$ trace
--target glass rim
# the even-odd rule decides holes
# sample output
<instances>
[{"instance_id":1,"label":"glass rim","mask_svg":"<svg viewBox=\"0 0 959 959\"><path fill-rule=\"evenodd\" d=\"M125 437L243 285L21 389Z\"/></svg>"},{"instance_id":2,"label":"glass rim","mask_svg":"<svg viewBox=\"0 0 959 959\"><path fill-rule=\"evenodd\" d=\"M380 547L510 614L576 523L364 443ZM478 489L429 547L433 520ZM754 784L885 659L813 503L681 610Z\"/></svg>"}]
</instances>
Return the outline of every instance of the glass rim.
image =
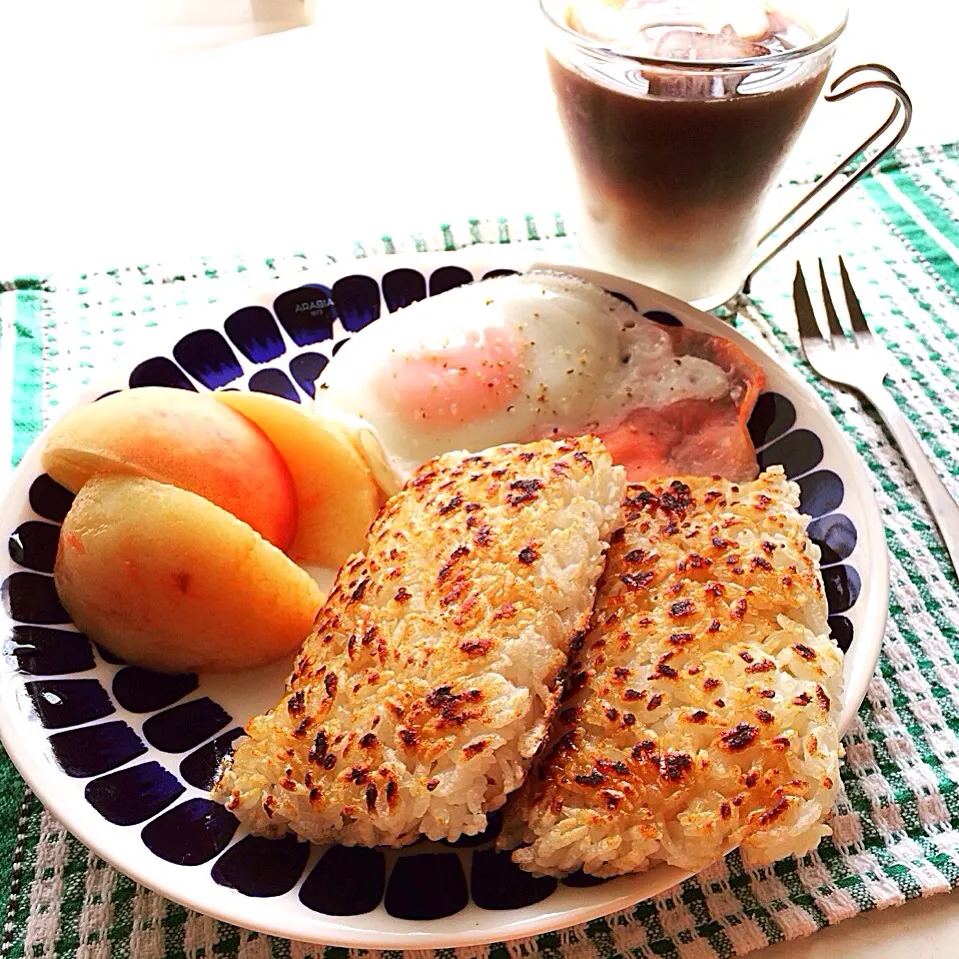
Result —
<instances>
[{"instance_id":1,"label":"glass rim","mask_svg":"<svg viewBox=\"0 0 959 959\"><path fill-rule=\"evenodd\" d=\"M848 25L849 15L849 5L844 3L839 23L830 31L811 43L788 50L759 57L737 58L710 60L691 60L625 53L609 46L606 42L588 37L574 30L566 23L557 19L548 7L550 0L539 0L539 8L551 26L563 34L575 45L609 57L626 60L640 65L689 71L709 71L726 70L737 71L756 68L770 68L785 63L806 58L827 48L835 43Z\"/></svg>"}]
</instances>

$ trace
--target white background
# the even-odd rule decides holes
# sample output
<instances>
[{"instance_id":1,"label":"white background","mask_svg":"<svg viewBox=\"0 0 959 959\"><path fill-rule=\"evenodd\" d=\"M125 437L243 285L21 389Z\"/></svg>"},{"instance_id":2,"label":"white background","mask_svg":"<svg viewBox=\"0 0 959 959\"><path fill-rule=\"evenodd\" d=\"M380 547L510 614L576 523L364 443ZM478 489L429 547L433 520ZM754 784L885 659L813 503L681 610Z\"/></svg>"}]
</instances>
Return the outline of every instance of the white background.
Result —
<instances>
[{"instance_id":1,"label":"white background","mask_svg":"<svg viewBox=\"0 0 959 959\"><path fill-rule=\"evenodd\" d=\"M6 104L0 160L3 195L0 272L140 263L175 254L276 253L296 248L319 249L326 237L357 239L468 217L500 216L536 210L570 209L568 172L539 53L535 0L318 0L316 27L280 32L249 44L234 41L306 21L300 0L0 0L0 84ZM946 70L959 29L957 7L937 0L856 0L836 65L879 59L899 69L918 106L912 142L959 139L959 114ZM888 108L882 95L867 94L853 105L819 105L796 158L837 153Z\"/></svg>"},{"instance_id":2,"label":"white background","mask_svg":"<svg viewBox=\"0 0 959 959\"><path fill-rule=\"evenodd\" d=\"M0 83L5 107L0 148L0 276L143 263L171 256L280 253L432 226L440 221L570 208L570 179L538 53L532 0L317 0L316 25L311 28L301 0L0 0ZM959 139L954 76L959 22L958 6L937 0L853 0L851 25L837 55L837 67L878 59L897 69L916 103L916 118L908 143L934 143ZM959 950L959 897L953 894L854 919L802 942L783 944L755 954L760 959L944 959ZM794 162L841 151L886 108L883 100L817 108Z\"/></svg>"}]
</instances>

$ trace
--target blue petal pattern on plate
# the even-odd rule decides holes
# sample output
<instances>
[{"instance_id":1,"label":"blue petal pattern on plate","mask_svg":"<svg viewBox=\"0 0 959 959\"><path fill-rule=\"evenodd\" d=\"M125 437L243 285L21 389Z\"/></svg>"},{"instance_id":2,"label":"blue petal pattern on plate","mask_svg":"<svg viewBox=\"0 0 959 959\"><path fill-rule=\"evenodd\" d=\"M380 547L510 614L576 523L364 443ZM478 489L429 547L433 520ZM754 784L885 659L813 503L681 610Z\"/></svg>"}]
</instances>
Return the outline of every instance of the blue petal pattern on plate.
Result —
<instances>
[{"instance_id":1,"label":"blue petal pattern on plate","mask_svg":"<svg viewBox=\"0 0 959 959\"><path fill-rule=\"evenodd\" d=\"M205 792L213 784L220 764L243 731L221 706L206 696L173 705L205 686L196 676L163 676L126 665L103 649L96 660L91 642L80 633L39 624L68 623L49 578L59 529L74 495L43 474L30 486L30 508L47 523L26 518L9 538L10 555L25 571L11 574L2 585L3 604L15 623L9 651L25 675L52 677L94 669L101 659L112 694L96 679L45 678L23 682L42 724L50 730L50 749L66 775L87 779L86 798L110 822L142 823L141 840L159 858L188 867L210 862L212 879L250 897L279 896L296 887L311 851L292 837L272 841L243 834L231 845L239 824L230 811L206 798L193 797L174 805L189 785ZM130 387L156 385L195 390L191 377L208 388L240 387L247 376L250 388L296 400L315 394L315 384L330 358L354 333L379 319L384 301L389 312L473 280L471 272L459 266L443 266L428 276L407 267L387 272L380 281L356 272L327 287L312 283L281 293L274 301L274 311L257 304L227 315L221 329L201 329L181 338L168 356L156 356L136 366L129 378ZM298 896L304 907L328 916L362 915L384 903L392 917L418 922L455 914L468 903L471 885L474 902L483 909L516 909L548 898L558 883L526 874L490 846L501 826L496 814L484 835L441 844L456 851L423 841L387 857L378 849L332 847L324 852L303 881ZM856 604L862 584L851 561L858 537L854 523L839 511L845 494L841 478L822 465L823 446L813 431L796 427L796 409L787 397L768 391L759 398L748 428L763 465L781 463L789 476L800 477L803 510L815 517L808 530L821 549L832 633L844 650L854 641L852 622L845 613ZM141 734L121 718L103 720L116 712L116 705L145 717ZM577 873L561 881L571 887L595 886L607 881ZM671 312L649 311L643 315L663 325L683 325ZM485 276L508 275L516 270L489 270ZM290 350L281 327L297 346ZM609 292L636 307L629 297Z\"/></svg>"},{"instance_id":2,"label":"blue petal pattern on plate","mask_svg":"<svg viewBox=\"0 0 959 959\"><path fill-rule=\"evenodd\" d=\"M226 334L243 355L252 362L259 364L265 363L284 355L286 348L279 327L273 315L265 306L249 306L236 311L226 319L224 325Z\"/></svg>"},{"instance_id":3,"label":"blue petal pattern on plate","mask_svg":"<svg viewBox=\"0 0 959 959\"><path fill-rule=\"evenodd\" d=\"M352 275L336 281L332 289L332 294L340 320L347 331L356 332L379 318L381 301L379 285L371 277L362 275Z\"/></svg>"},{"instance_id":4,"label":"blue petal pattern on plate","mask_svg":"<svg viewBox=\"0 0 959 959\"><path fill-rule=\"evenodd\" d=\"M683 324L677 317L670 313L656 310L658 311L648 311L643 314L646 318L665 326L681 327Z\"/></svg>"},{"instance_id":5,"label":"blue petal pattern on plate","mask_svg":"<svg viewBox=\"0 0 959 959\"><path fill-rule=\"evenodd\" d=\"M114 772L88 783L85 789L85 798L107 820L121 826L127 826L142 823L168 806L186 790L177 778L158 762L151 761Z\"/></svg>"},{"instance_id":6,"label":"blue petal pattern on plate","mask_svg":"<svg viewBox=\"0 0 959 959\"><path fill-rule=\"evenodd\" d=\"M300 400L298 392L289 378L282 370L272 369L266 369L255 372L249 379L249 389L253 391L267 393L282 397L299 404Z\"/></svg>"},{"instance_id":7,"label":"blue petal pattern on plate","mask_svg":"<svg viewBox=\"0 0 959 959\"><path fill-rule=\"evenodd\" d=\"M834 513L815 520L809 524L807 531L811 539L821 547L821 565L825 566L847 559L854 551L857 541L857 530L849 518L842 514Z\"/></svg>"},{"instance_id":8,"label":"blue petal pattern on plate","mask_svg":"<svg viewBox=\"0 0 959 959\"><path fill-rule=\"evenodd\" d=\"M34 675L51 675L81 672L94 668L95 662L91 645L84 634L70 631L36 626L19 625L13 627L11 652L16 657L20 671Z\"/></svg>"},{"instance_id":9,"label":"blue petal pattern on plate","mask_svg":"<svg viewBox=\"0 0 959 959\"><path fill-rule=\"evenodd\" d=\"M858 572L851 566L843 564L823 568L822 573L830 614L843 613L850 609L855 603L859 596L861 589L861 581Z\"/></svg>"},{"instance_id":10,"label":"blue petal pattern on plate","mask_svg":"<svg viewBox=\"0 0 959 959\"><path fill-rule=\"evenodd\" d=\"M800 490L800 511L816 519L839 508L844 498L844 487L841 478L832 470L819 470L797 479Z\"/></svg>"},{"instance_id":11,"label":"blue petal pattern on plate","mask_svg":"<svg viewBox=\"0 0 959 959\"><path fill-rule=\"evenodd\" d=\"M199 789L208 790L214 785L222 759L232 753L232 744L245 731L240 727L235 727L212 740L188 755L180 764L180 773L184 780Z\"/></svg>"},{"instance_id":12,"label":"blue petal pattern on plate","mask_svg":"<svg viewBox=\"0 0 959 959\"><path fill-rule=\"evenodd\" d=\"M757 458L761 469L767 469L770 465L782 464L788 477L792 479L812 469L823 460L823 448L822 443L816 434L807 429L794 429L781 438L773 442L758 453Z\"/></svg>"},{"instance_id":13,"label":"blue petal pattern on plate","mask_svg":"<svg viewBox=\"0 0 959 959\"><path fill-rule=\"evenodd\" d=\"M123 721L116 720L56 733L48 738L57 761L66 774L78 778L96 776L117 768L147 752L147 747L131 727Z\"/></svg>"},{"instance_id":14,"label":"blue petal pattern on plate","mask_svg":"<svg viewBox=\"0 0 959 959\"><path fill-rule=\"evenodd\" d=\"M166 357L154 357L139 364L131 373L128 381L131 388L153 386L160 386L184 389L196 391L196 388L179 367Z\"/></svg>"},{"instance_id":15,"label":"blue petal pattern on plate","mask_svg":"<svg viewBox=\"0 0 959 959\"><path fill-rule=\"evenodd\" d=\"M114 677L112 689L117 702L124 708L133 713L151 713L170 706L196 689L199 683L197 674L184 674L172 675L158 673L137 667L128 667L119 671Z\"/></svg>"},{"instance_id":16,"label":"blue petal pattern on plate","mask_svg":"<svg viewBox=\"0 0 959 959\"><path fill-rule=\"evenodd\" d=\"M210 390L225 386L241 377L243 371L236 356L223 335L213 330L203 329L186 335L176 345L173 351L175 359L183 368Z\"/></svg>"},{"instance_id":17,"label":"blue petal pattern on plate","mask_svg":"<svg viewBox=\"0 0 959 959\"><path fill-rule=\"evenodd\" d=\"M831 635L837 642L840 648L846 653L853 642L854 635L853 625L847 617L840 615L828 617Z\"/></svg>"},{"instance_id":18,"label":"blue petal pattern on plate","mask_svg":"<svg viewBox=\"0 0 959 959\"><path fill-rule=\"evenodd\" d=\"M30 506L37 515L58 523L64 520L74 500L74 494L57 483L45 473L39 475L31 485L29 493Z\"/></svg>"},{"instance_id":19,"label":"blue petal pattern on plate","mask_svg":"<svg viewBox=\"0 0 959 959\"><path fill-rule=\"evenodd\" d=\"M17 572L11 574L0 586L0 597L4 609L10 617L23 623L50 625L66 624L70 622L69 617L61 605L55 589L52 577L29 572Z\"/></svg>"},{"instance_id":20,"label":"blue petal pattern on plate","mask_svg":"<svg viewBox=\"0 0 959 959\"><path fill-rule=\"evenodd\" d=\"M299 892L299 899L308 908L318 913L341 916L360 915L375 909L383 898L386 879L385 857L379 849L333 846L324 854L305 880Z\"/></svg>"},{"instance_id":21,"label":"blue petal pattern on plate","mask_svg":"<svg viewBox=\"0 0 959 959\"><path fill-rule=\"evenodd\" d=\"M232 717L207 696L155 714L143 723L143 733L150 744L161 751L179 753L192 749L227 725Z\"/></svg>"},{"instance_id":22,"label":"blue petal pattern on plate","mask_svg":"<svg viewBox=\"0 0 959 959\"><path fill-rule=\"evenodd\" d=\"M412 269L404 268L388 272L382 278L382 289L385 301L390 312L395 311L427 297L426 281L422 274Z\"/></svg>"},{"instance_id":23,"label":"blue petal pattern on plate","mask_svg":"<svg viewBox=\"0 0 959 959\"><path fill-rule=\"evenodd\" d=\"M606 289L605 291L607 294L631 307L634 312L638 312L637 307L633 299L625 294L614 290ZM669 316L671 320L675 320L675 323L681 325L677 319L670 314L660 314L664 316ZM653 312L646 314L647 318L653 319L654 315L660 315ZM675 325L673 324L665 324L668 325Z\"/></svg>"},{"instance_id":24,"label":"blue petal pattern on plate","mask_svg":"<svg viewBox=\"0 0 959 959\"><path fill-rule=\"evenodd\" d=\"M557 881L550 877L536 877L524 871L512 861L509 854L489 849L475 852L472 857L470 884L472 899L480 907L489 910L498 910L522 908L544 900L556 889Z\"/></svg>"},{"instance_id":25,"label":"blue petal pattern on plate","mask_svg":"<svg viewBox=\"0 0 959 959\"><path fill-rule=\"evenodd\" d=\"M434 271L431 275L429 281L429 296L435 296L460 286L473 282L473 277L471 272L461 267L453 266L444 266Z\"/></svg>"},{"instance_id":26,"label":"blue petal pattern on plate","mask_svg":"<svg viewBox=\"0 0 959 959\"><path fill-rule=\"evenodd\" d=\"M459 856L453 853L443 854L422 853L398 859L389 878L384 904L388 913L397 918L413 920L426 920L443 918L454 914L466 906L469 900L466 881Z\"/></svg>"},{"instance_id":27,"label":"blue petal pattern on plate","mask_svg":"<svg viewBox=\"0 0 959 959\"><path fill-rule=\"evenodd\" d=\"M333 323L337 317L331 291L328 287L318 284L311 284L280 294L274 301L274 310L281 324L297 346L307 346L327 340L332 337Z\"/></svg>"},{"instance_id":28,"label":"blue petal pattern on plate","mask_svg":"<svg viewBox=\"0 0 959 959\"><path fill-rule=\"evenodd\" d=\"M26 682L25 688L44 727L57 729L88 723L116 712L115 706L106 691L96 679L55 679Z\"/></svg>"},{"instance_id":29,"label":"blue petal pattern on plate","mask_svg":"<svg viewBox=\"0 0 959 959\"><path fill-rule=\"evenodd\" d=\"M796 421L796 413L795 408L789 399L775 392L765 392L758 398L748 425L750 435L754 445L758 447L777 439L793 427Z\"/></svg>"},{"instance_id":30,"label":"blue petal pattern on plate","mask_svg":"<svg viewBox=\"0 0 959 959\"><path fill-rule=\"evenodd\" d=\"M289 364L290 372L294 379L304 392L312 398L315 398L315 382L329 361L327 357L317 353L307 352L298 355L292 359Z\"/></svg>"},{"instance_id":31,"label":"blue petal pattern on plate","mask_svg":"<svg viewBox=\"0 0 959 959\"><path fill-rule=\"evenodd\" d=\"M562 883L567 886L575 888L588 888L599 885L605 884L609 879L592 876L585 873L580 870L575 873L569 875L563 878Z\"/></svg>"},{"instance_id":32,"label":"blue petal pattern on plate","mask_svg":"<svg viewBox=\"0 0 959 959\"><path fill-rule=\"evenodd\" d=\"M45 522L29 521L20 525L11 536L8 542L9 553L14 562L29 569L40 572L52 573L56 556L59 534L59 527Z\"/></svg>"},{"instance_id":33,"label":"blue petal pattern on plate","mask_svg":"<svg viewBox=\"0 0 959 959\"><path fill-rule=\"evenodd\" d=\"M230 842L238 826L236 818L222 806L208 799L193 798L166 812L145 826L141 832L141 836L146 846L160 858L179 865L194 866L207 862L223 850Z\"/></svg>"},{"instance_id":34,"label":"blue petal pattern on plate","mask_svg":"<svg viewBox=\"0 0 959 959\"><path fill-rule=\"evenodd\" d=\"M218 884L236 889L241 894L258 898L273 897L285 894L295 886L303 871L310 852L310 844L298 841L292 834L280 839L268 839L260 837L247 836L231 847L218 859L212 870L211 876Z\"/></svg>"},{"instance_id":35,"label":"blue petal pattern on plate","mask_svg":"<svg viewBox=\"0 0 959 959\"><path fill-rule=\"evenodd\" d=\"M822 442L816 434L805 428L795 429L796 415L794 406L787 398L775 393L765 393L759 397L749 424L750 435L755 445L762 447L757 457L761 468L781 463L788 477L796 477L800 490L800 510L814 518L808 528L809 537L820 547L822 571L832 634L843 649L847 651L853 640L853 625L846 617L835 615L847 611L856 603L861 587L858 571L848 565L835 565L852 556L857 540L856 527L847 516L836 512L845 497L842 480L832 470L816 470L824 456Z\"/></svg>"}]
</instances>

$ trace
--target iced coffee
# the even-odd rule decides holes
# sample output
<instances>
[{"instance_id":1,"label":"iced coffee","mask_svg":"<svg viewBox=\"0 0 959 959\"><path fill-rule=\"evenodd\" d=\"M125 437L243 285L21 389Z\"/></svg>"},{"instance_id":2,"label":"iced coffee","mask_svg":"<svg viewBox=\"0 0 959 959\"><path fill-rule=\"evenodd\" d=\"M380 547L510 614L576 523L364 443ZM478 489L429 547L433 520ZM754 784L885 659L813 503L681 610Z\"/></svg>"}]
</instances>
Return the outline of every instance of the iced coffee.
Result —
<instances>
[{"instance_id":1,"label":"iced coffee","mask_svg":"<svg viewBox=\"0 0 959 959\"><path fill-rule=\"evenodd\" d=\"M582 208L576 231L587 262L689 300L720 302L739 288L758 240L763 202L822 90L845 15L829 28L803 17L803 4L708 0L541 0L549 22L548 66L579 182ZM836 4L829 18L836 21Z\"/></svg>"}]
</instances>

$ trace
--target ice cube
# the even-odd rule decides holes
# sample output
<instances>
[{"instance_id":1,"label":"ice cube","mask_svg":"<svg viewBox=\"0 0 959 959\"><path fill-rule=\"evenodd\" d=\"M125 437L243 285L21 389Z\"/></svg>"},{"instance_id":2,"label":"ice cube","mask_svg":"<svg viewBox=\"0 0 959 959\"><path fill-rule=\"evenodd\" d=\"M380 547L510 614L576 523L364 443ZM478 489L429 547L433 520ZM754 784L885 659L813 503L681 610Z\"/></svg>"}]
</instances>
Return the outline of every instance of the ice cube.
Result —
<instances>
[{"instance_id":1,"label":"ice cube","mask_svg":"<svg viewBox=\"0 0 959 959\"><path fill-rule=\"evenodd\" d=\"M690 61L731 60L763 56L769 52L768 48L751 40L740 37L731 25L723 26L718 34L707 33L697 29L671 29L661 34L657 39L653 48L653 55L657 57Z\"/></svg>"},{"instance_id":2,"label":"ice cube","mask_svg":"<svg viewBox=\"0 0 959 959\"><path fill-rule=\"evenodd\" d=\"M637 56L649 55L666 58L697 61L738 59L761 56L771 51L759 41L767 40L771 25L765 0L609 0L567 0L566 15L568 25L577 32L605 43L622 53Z\"/></svg>"}]
</instances>

